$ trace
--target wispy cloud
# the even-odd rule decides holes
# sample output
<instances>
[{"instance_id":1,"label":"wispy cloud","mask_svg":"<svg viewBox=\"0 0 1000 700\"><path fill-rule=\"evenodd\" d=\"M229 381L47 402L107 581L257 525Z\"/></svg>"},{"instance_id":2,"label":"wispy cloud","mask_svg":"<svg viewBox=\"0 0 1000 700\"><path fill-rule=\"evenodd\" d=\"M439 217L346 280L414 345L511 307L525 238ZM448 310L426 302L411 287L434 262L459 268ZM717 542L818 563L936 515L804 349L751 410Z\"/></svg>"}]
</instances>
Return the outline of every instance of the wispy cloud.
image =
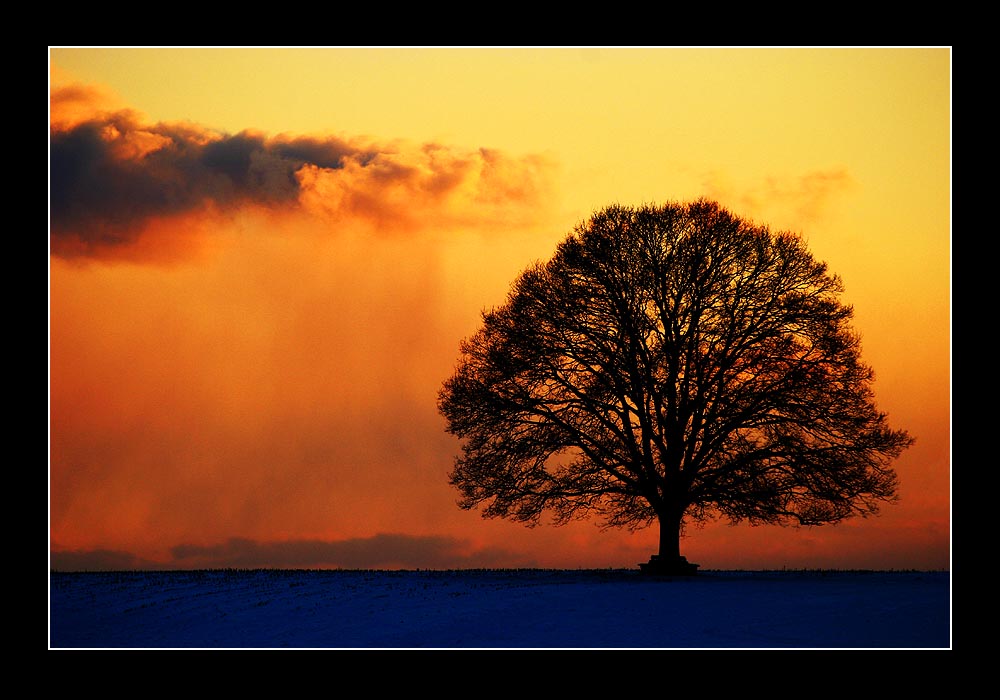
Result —
<instances>
[{"instance_id":1,"label":"wispy cloud","mask_svg":"<svg viewBox=\"0 0 1000 700\"><path fill-rule=\"evenodd\" d=\"M703 176L703 187L706 196L720 201L736 210L741 214L763 222L782 222L782 227L804 228L828 215L830 209L837 199L857 185L847 168L841 167L832 167L789 176L770 175L755 183L737 185L731 182L721 172L713 172Z\"/></svg>"}]
</instances>

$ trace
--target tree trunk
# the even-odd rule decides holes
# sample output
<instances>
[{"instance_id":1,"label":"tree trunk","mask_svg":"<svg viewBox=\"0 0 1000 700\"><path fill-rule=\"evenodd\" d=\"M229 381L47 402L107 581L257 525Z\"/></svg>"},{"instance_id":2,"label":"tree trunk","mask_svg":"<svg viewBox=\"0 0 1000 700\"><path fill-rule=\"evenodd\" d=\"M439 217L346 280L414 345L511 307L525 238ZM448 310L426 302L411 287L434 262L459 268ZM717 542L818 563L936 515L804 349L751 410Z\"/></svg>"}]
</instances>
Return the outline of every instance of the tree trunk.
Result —
<instances>
[{"instance_id":1,"label":"tree trunk","mask_svg":"<svg viewBox=\"0 0 1000 700\"><path fill-rule=\"evenodd\" d=\"M659 549L658 554L661 559L674 560L680 558L680 517L672 517L661 515L659 518Z\"/></svg>"},{"instance_id":2,"label":"tree trunk","mask_svg":"<svg viewBox=\"0 0 1000 700\"><path fill-rule=\"evenodd\" d=\"M644 574L666 576L687 576L696 574L699 565L689 563L686 558L680 555L680 526L683 513L679 512L676 516L660 514L659 519L659 554L652 555L648 563L639 564L640 569Z\"/></svg>"}]
</instances>

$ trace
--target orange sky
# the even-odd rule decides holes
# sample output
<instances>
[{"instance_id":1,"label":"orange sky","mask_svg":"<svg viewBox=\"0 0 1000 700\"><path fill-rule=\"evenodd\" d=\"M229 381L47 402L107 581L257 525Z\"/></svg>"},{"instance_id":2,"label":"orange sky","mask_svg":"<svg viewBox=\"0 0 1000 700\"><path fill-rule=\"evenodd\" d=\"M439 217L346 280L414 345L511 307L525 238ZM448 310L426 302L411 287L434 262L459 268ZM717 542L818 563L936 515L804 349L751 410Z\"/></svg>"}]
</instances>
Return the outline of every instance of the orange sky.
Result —
<instances>
[{"instance_id":1,"label":"orange sky","mask_svg":"<svg viewBox=\"0 0 1000 700\"><path fill-rule=\"evenodd\" d=\"M501 303L518 271L547 256L576 223L607 204L714 197L738 214L803 233L814 253L844 279L881 410L918 440L897 462L900 500L877 517L814 529L712 525L689 532L681 551L704 568L949 568L950 551L950 50L408 49L51 49L50 54L50 550L56 567L314 566L436 568L477 566L632 567L656 551L656 532L601 531L591 522L529 528L461 511L446 477L459 446L436 411L436 393L455 365L460 340L476 330L481 309Z\"/></svg>"}]
</instances>

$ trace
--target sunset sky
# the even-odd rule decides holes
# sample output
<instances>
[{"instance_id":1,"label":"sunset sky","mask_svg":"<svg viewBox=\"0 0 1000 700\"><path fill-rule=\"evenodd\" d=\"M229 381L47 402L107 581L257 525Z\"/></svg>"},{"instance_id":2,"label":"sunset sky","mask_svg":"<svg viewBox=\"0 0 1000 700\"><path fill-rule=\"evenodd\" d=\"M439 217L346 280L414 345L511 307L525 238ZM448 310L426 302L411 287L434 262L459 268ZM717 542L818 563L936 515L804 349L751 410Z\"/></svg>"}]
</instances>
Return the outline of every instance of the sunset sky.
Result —
<instances>
[{"instance_id":1,"label":"sunset sky","mask_svg":"<svg viewBox=\"0 0 1000 700\"><path fill-rule=\"evenodd\" d=\"M548 256L574 226L610 203L634 205L710 197L746 218L802 234L814 254L843 279L867 363L875 368L877 406L917 441L896 463L900 500L875 517L810 529L734 526L722 521L688 531L681 552L704 568L950 568L951 49L595 49L145 49L54 48L50 50L49 513L51 566L58 568L344 567L348 568L633 567L657 550L657 531L601 530L594 521L531 528L461 510L447 476L460 447L436 409L437 392L456 364L460 341L477 330L481 311L502 302L519 271Z\"/></svg>"}]
</instances>

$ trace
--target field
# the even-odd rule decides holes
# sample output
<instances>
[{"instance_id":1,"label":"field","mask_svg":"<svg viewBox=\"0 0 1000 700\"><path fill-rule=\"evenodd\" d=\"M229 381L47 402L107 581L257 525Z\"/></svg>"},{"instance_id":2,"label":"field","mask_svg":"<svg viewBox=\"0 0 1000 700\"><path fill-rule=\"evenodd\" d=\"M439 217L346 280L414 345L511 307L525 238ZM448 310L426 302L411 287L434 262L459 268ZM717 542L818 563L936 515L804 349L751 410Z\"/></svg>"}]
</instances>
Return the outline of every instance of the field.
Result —
<instances>
[{"instance_id":1,"label":"field","mask_svg":"<svg viewBox=\"0 0 1000 700\"><path fill-rule=\"evenodd\" d=\"M660 579L625 570L481 570L435 571L210 570L173 572L83 572L50 574L49 648L154 649L313 649L848 649L947 649L951 647L951 578L947 572L701 572L696 577Z\"/></svg>"}]
</instances>

